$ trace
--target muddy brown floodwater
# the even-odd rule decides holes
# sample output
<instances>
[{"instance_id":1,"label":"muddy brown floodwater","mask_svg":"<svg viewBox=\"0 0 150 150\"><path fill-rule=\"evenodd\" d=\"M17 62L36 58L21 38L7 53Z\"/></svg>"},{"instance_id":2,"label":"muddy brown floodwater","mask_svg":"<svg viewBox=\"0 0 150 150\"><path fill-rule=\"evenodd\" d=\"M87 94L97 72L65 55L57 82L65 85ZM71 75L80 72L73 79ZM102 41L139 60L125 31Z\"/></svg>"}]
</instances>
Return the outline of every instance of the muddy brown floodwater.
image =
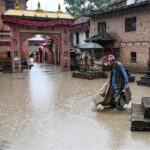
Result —
<instances>
[{"instance_id":1,"label":"muddy brown floodwater","mask_svg":"<svg viewBox=\"0 0 150 150\"><path fill-rule=\"evenodd\" d=\"M71 78L71 72L61 72L59 67L47 65L41 65L35 64L31 71L27 71L20 74L0 74L0 150L98 150L102 149L107 150L118 150L116 149L125 150L129 149L132 150L150 150L150 132L130 132L130 111L128 110L124 111L110 110L102 112L95 112L91 111L92 97L106 80L107 79L88 80ZM138 86L132 82L131 87L133 94L133 101L139 103L140 103L141 97L146 96L150 96L150 88ZM137 79L140 77L138 74Z\"/></svg>"}]
</instances>

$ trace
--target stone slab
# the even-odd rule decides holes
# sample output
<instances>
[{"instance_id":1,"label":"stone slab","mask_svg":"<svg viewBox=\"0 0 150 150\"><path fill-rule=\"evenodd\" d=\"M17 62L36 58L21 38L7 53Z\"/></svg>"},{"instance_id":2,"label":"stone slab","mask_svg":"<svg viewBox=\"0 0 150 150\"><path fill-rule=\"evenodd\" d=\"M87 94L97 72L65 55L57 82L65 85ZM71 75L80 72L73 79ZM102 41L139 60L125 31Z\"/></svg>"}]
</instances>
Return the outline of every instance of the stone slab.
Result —
<instances>
[{"instance_id":1,"label":"stone slab","mask_svg":"<svg viewBox=\"0 0 150 150\"><path fill-rule=\"evenodd\" d=\"M132 104L131 119L131 131L150 131L150 119L146 118L144 118L144 113L142 107L142 105L140 104Z\"/></svg>"},{"instance_id":2,"label":"stone slab","mask_svg":"<svg viewBox=\"0 0 150 150\"><path fill-rule=\"evenodd\" d=\"M150 118L150 97L143 97L142 100L142 105L144 113L144 118Z\"/></svg>"},{"instance_id":3,"label":"stone slab","mask_svg":"<svg viewBox=\"0 0 150 150\"><path fill-rule=\"evenodd\" d=\"M78 72L73 72L72 77L77 78L84 79L88 79L90 80L95 79L106 78L109 76L107 74L102 72L100 73L90 74L84 73L80 72L82 73Z\"/></svg>"},{"instance_id":4,"label":"stone slab","mask_svg":"<svg viewBox=\"0 0 150 150\"><path fill-rule=\"evenodd\" d=\"M137 82L138 85L146 86L150 87L150 81L145 79L142 79L138 81Z\"/></svg>"}]
</instances>

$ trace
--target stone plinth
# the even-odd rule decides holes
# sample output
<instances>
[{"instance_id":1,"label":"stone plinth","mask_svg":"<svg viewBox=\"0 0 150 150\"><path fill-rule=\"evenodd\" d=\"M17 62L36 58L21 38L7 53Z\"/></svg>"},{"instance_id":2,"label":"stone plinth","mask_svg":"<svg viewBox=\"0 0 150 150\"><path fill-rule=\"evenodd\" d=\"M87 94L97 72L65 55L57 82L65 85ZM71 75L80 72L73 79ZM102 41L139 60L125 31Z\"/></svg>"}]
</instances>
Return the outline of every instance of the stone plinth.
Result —
<instances>
[{"instance_id":1,"label":"stone plinth","mask_svg":"<svg viewBox=\"0 0 150 150\"><path fill-rule=\"evenodd\" d=\"M86 73L78 71L74 72L73 71L72 77L76 78L87 79L91 80L94 79L106 78L109 76L107 74L103 72L95 73L87 73L86 71Z\"/></svg>"},{"instance_id":2,"label":"stone plinth","mask_svg":"<svg viewBox=\"0 0 150 150\"><path fill-rule=\"evenodd\" d=\"M150 97L143 97L142 100L141 104L134 104L132 105L131 120L131 131L150 131Z\"/></svg>"}]
</instances>

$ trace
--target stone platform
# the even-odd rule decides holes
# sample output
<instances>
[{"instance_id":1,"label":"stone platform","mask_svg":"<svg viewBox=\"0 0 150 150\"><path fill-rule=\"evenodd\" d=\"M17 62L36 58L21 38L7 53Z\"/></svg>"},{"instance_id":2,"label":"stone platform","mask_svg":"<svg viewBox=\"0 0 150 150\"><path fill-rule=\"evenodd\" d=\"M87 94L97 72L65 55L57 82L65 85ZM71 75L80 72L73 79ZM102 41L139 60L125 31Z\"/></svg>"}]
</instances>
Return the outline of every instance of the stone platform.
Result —
<instances>
[{"instance_id":1,"label":"stone platform","mask_svg":"<svg viewBox=\"0 0 150 150\"><path fill-rule=\"evenodd\" d=\"M131 131L150 131L150 97L143 97L141 103L142 104L134 104L132 105L131 118Z\"/></svg>"},{"instance_id":2,"label":"stone platform","mask_svg":"<svg viewBox=\"0 0 150 150\"><path fill-rule=\"evenodd\" d=\"M137 81L138 86L139 85L141 85L150 87L150 76L146 75L142 77L141 78L139 81Z\"/></svg>"},{"instance_id":3,"label":"stone platform","mask_svg":"<svg viewBox=\"0 0 150 150\"><path fill-rule=\"evenodd\" d=\"M77 72L73 72L72 77L76 78L87 79L91 80L94 79L107 78L108 78L108 75L107 74L103 72L94 73L90 74L92 73L87 73L76 71Z\"/></svg>"},{"instance_id":4,"label":"stone platform","mask_svg":"<svg viewBox=\"0 0 150 150\"><path fill-rule=\"evenodd\" d=\"M93 74L80 72L78 71L74 72L73 71L72 77L76 78L87 79L97 79L104 78L108 78L108 75L106 73L102 72ZM136 77L132 76L127 77L129 78L129 82L135 82L135 78Z\"/></svg>"}]
</instances>

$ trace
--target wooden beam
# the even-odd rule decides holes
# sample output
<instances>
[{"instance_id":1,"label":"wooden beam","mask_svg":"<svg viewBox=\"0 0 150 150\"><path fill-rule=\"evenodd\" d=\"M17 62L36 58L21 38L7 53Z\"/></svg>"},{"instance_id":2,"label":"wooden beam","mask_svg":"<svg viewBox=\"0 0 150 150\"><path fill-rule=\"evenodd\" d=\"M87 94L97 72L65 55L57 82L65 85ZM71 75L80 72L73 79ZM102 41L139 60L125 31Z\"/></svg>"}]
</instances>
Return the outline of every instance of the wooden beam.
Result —
<instances>
[{"instance_id":1,"label":"wooden beam","mask_svg":"<svg viewBox=\"0 0 150 150\"><path fill-rule=\"evenodd\" d=\"M20 30L20 33L30 33L43 34L51 33L54 34L61 34L61 32L59 31L48 31L34 30Z\"/></svg>"}]
</instances>

